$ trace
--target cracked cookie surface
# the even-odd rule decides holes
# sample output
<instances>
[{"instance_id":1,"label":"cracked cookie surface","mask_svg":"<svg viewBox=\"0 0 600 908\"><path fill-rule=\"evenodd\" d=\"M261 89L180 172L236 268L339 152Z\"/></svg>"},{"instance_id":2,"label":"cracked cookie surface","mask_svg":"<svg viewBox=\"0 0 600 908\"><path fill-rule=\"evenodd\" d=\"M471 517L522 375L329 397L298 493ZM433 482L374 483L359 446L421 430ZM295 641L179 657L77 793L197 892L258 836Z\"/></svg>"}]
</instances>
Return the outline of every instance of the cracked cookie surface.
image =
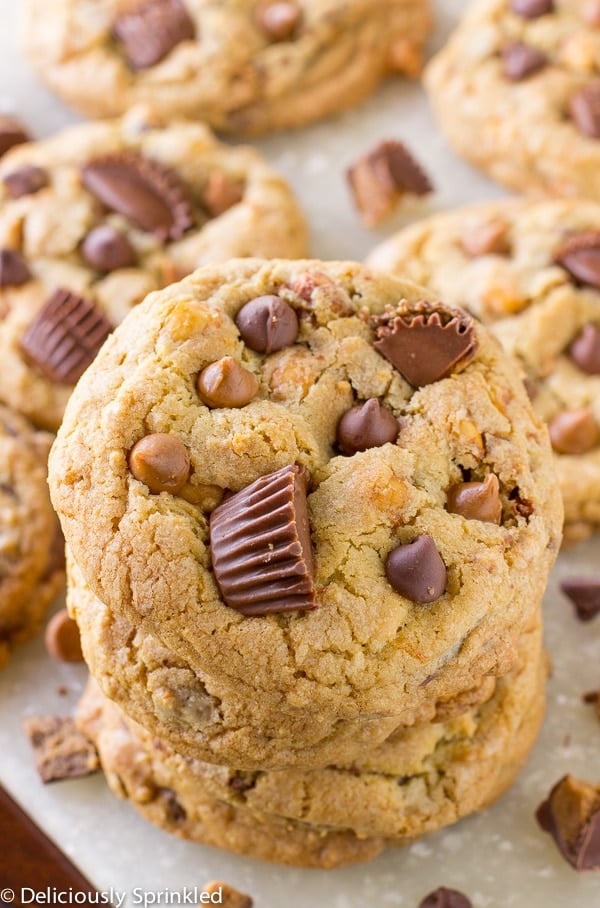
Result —
<instances>
[{"instance_id":1,"label":"cracked cookie surface","mask_svg":"<svg viewBox=\"0 0 600 908\"><path fill-rule=\"evenodd\" d=\"M398 727L432 719L438 703L479 686L484 675L505 673L514 662L517 640L537 608L559 544L562 514L547 436L511 363L483 327L437 303L422 302L427 290L349 263L239 261L200 271L143 302L115 332L76 389L51 457L51 493L74 557L91 591L109 608L109 624L122 615L137 629L114 667L117 691L127 673L140 674L145 697L121 704L183 754L242 767L316 766L352 756L388 737ZM224 496L228 503L262 477L289 469L308 470L307 508L314 563L315 609L246 617L221 597L212 561L209 526ZM420 388L413 387L373 344L398 336L447 338L448 329L469 356ZM398 439L345 455L338 450L338 424L353 407L374 399L398 421ZM165 439L171 452L187 452L177 492L153 491L130 470L132 448L142 439ZM263 338L248 332L242 308L259 299L263 316L274 298L297 318L297 338L271 353L255 352ZM198 394L199 377L209 365L227 361L226 375L250 372L256 379L254 399L239 407L204 405ZM389 564L390 554L407 551L431 569L431 551L445 573L443 585L425 599L398 583L411 572ZM493 522L449 505L450 488L471 495L475 488L500 505ZM162 665L143 645L147 633L163 645Z\"/></svg>"}]
</instances>

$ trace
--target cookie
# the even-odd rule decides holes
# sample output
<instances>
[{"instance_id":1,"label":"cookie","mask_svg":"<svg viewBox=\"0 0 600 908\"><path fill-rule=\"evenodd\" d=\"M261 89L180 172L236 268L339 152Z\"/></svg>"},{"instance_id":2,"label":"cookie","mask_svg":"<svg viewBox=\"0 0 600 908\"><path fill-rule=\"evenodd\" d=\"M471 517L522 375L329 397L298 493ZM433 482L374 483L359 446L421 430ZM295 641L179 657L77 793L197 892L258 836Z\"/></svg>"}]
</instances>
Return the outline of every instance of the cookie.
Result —
<instances>
[{"instance_id":1,"label":"cookie","mask_svg":"<svg viewBox=\"0 0 600 908\"><path fill-rule=\"evenodd\" d=\"M0 398L45 429L56 430L75 381L93 358L108 333L142 298L203 264L241 255L303 255L306 250L306 226L288 187L251 148L222 146L202 124L181 121L164 125L142 108L131 111L124 119L76 126L43 141L21 145L7 153L0 162L0 356L3 365Z\"/></svg>"},{"instance_id":2,"label":"cookie","mask_svg":"<svg viewBox=\"0 0 600 908\"><path fill-rule=\"evenodd\" d=\"M360 103L389 72L416 74L420 70L422 49L430 29L429 0L291 0L282 3L259 0L121 0L96 4L93 16L87 15L85 0L68 0L58 9L41 0L28 0L24 9L22 33L24 53L46 83L72 105L90 117L116 116L138 102L149 103L160 115L198 118L220 131L250 134L298 126Z\"/></svg>"},{"instance_id":3,"label":"cookie","mask_svg":"<svg viewBox=\"0 0 600 908\"><path fill-rule=\"evenodd\" d=\"M600 161L600 16L597 3L580 0L475 0L449 41L428 66L425 82L438 122L454 150L497 181L517 190L600 200L600 184L596 178Z\"/></svg>"},{"instance_id":4,"label":"cookie","mask_svg":"<svg viewBox=\"0 0 600 908\"><path fill-rule=\"evenodd\" d=\"M183 754L242 767L316 766L348 757L388 737L398 727L433 718L437 703L480 686L483 676L510 670L518 637L537 608L559 544L562 514L546 431L534 415L522 384L499 346L475 320L440 303L425 303L423 288L346 263L240 260L201 270L138 306L114 333L72 397L51 458L51 492L73 555L93 593L112 611L163 643L168 670L148 674L144 700L123 705ZM114 660L114 675L149 671L135 654L132 662Z\"/></svg>"},{"instance_id":5,"label":"cookie","mask_svg":"<svg viewBox=\"0 0 600 908\"><path fill-rule=\"evenodd\" d=\"M443 292L449 304L463 305L491 328L507 350L520 361L537 414L549 425L565 510L565 542L575 542L600 528L600 205L593 202L569 200L537 201L505 200L442 213L415 224L381 245L367 260L372 266L401 274Z\"/></svg>"},{"instance_id":6,"label":"cookie","mask_svg":"<svg viewBox=\"0 0 600 908\"><path fill-rule=\"evenodd\" d=\"M545 673L538 626L523 636L520 649L522 660L515 672L498 680L494 694L484 705L448 723L427 725L403 732L348 766L245 773L184 758L168 748L162 741L125 716L115 704L103 697L96 685L91 681L79 709L79 725L95 741L109 784L117 794L129 798L139 811L158 826L196 840L276 862L329 867L369 858L385 844L403 845L489 805L510 785L534 742L543 716ZM272 837L272 849L264 847L263 836ZM258 838L247 832L255 821ZM311 845L315 841L321 845L316 854Z\"/></svg>"},{"instance_id":7,"label":"cookie","mask_svg":"<svg viewBox=\"0 0 600 908\"><path fill-rule=\"evenodd\" d=\"M38 631L47 608L60 590L64 580L64 552L61 532L50 502L46 478L46 461L52 437L45 432L36 432L27 420L0 404L0 668L4 665L14 644L27 640Z\"/></svg>"}]
</instances>

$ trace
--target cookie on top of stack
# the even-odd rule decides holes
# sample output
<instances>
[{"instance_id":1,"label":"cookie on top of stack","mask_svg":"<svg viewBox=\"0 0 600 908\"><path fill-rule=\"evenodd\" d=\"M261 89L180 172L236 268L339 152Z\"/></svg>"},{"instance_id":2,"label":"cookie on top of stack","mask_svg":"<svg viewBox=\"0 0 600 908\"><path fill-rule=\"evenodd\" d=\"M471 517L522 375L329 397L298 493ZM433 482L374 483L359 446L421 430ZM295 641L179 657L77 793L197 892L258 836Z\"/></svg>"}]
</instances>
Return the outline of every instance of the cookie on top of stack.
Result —
<instances>
[{"instance_id":1,"label":"cookie on top of stack","mask_svg":"<svg viewBox=\"0 0 600 908\"><path fill-rule=\"evenodd\" d=\"M145 300L115 331L74 391L51 457L50 488L71 552L69 605L80 626L84 654L105 697L91 691L83 720L96 738L111 781L161 825L202 841L292 863L330 866L369 856L387 841L403 843L488 803L511 782L535 735L543 707L543 659L539 641L540 602L560 541L562 512L547 434L510 362L482 325L416 285L347 263L240 260L204 269ZM110 730L121 708L128 731L123 751ZM248 834L254 820L261 825L261 845ZM330 797L339 784L346 793L340 805ZM312 795L304 807L295 795L306 788ZM442 773L455 780L451 787L438 783Z\"/></svg>"}]
</instances>

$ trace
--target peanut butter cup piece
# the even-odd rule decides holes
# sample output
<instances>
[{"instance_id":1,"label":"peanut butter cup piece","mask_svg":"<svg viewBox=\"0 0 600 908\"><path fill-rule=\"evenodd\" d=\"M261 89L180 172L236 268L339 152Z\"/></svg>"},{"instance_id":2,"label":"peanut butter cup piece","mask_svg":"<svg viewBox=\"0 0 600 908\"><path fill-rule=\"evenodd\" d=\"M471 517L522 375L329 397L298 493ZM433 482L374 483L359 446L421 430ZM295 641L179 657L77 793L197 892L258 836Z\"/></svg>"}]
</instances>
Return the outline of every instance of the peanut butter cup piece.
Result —
<instances>
[{"instance_id":1,"label":"peanut butter cup piece","mask_svg":"<svg viewBox=\"0 0 600 908\"><path fill-rule=\"evenodd\" d=\"M273 42L289 40L293 36L301 18L300 10L295 2L280 0L270 1L259 3L256 13L256 22L267 38Z\"/></svg>"},{"instance_id":2,"label":"peanut butter cup piece","mask_svg":"<svg viewBox=\"0 0 600 908\"><path fill-rule=\"evenodd\" d=\"M142 230L153 233L159 241L179 238L194 224L191 204L182 183L173 171L157 162L131 151L123 151L95 158L82 167L82 180L87 189L109 209L120 213Z\"/></svg>"},{"instance_id":3,"label":"peanut butter cup piece","mask_svg":"<svg viewBox=\"0 0 600 908\"><path fill-rule=\"evenodd\" d=\"M437 381L465 368L474 357L478 348L473 319L465 313L441 304L430 304L423 301L411 304L402 301L396 308L386 307L384 313L372 319L377 339L373 345L404 377L410 384L417 388Z\"/></svg>"},{"instance_id":4,"label":"peanut butter cup piece","mask_svg":"<svg viewBox=\"0 0 600 908\"><path fill-rule=\"evenodd\" d=\"M584 372L591 375L600 375L600 329L597 325L589 323L585 326L570 347L569 352L570 357L575 364Z\"/></svg>"},{"instance_id":5,"label":"peanut butter cup piece","mask_svg":"<svg viewBox=\"0 0 600 908\"><path fill-rule=\"evenodd\" d=\"M419 604L430 603L440 598L445 593L447 582L447 571L443 561L431 536L424 534L409 543L400 545L391 551L387 558L385 567L387 577L391 585L398 593Z\"/></svg>"},{"instance_id":6,"label":"peanut butter cup piece","mask_svg":"<svg viewBox=\"0 0 600 908\"><path fill-rule=\"evenodd\" d=\"M215 170L211 172L206 186L202 195L202 206L211 219L219 216L242 200L244 193L244 187L241 181L235 180L227 176L223 172Z\"/></svg>"},{"instance_id":7,"label":"peanut butter cup piece","mask_svg":"<svg viewBox=\"0 0 600 908\"><path fill-rule=\"evenodd\" d=\"M178 45L184 41L195 39L195 26L182 0L149 0L137 7L119 16L114 23L113 31L130 66L135 70L146 69L160 62Z\"/></svg>"},{"instance_id":8,"label":"peanut butter cup piece","mask_svg":"<svg viewBox=\"0 0 600 908\"><path fill-rule=\"evenodd\" d=\"M600 787L589 784L570 775L565 775L552 789L547 798L539 807L536 813L536 819L543 830L552 836L562 855L570 865L579 871L600 870Z\"/></svg>"},{"instance_id":9,"label":"peanut butter cup piece","mask_svg":"<svg viewBox=\"0 0 600 908\"><path fill-rule=\"evenodd\" d=\"M510 9L519 16L529 19L534 19L547 14L553 13L555 10L554 0L510 0Z\"/></svg>"},{"instance_id":10,"label":"peanut butter cup piece","mask_svg":"<svg viewBox=\"0 0 600 908\"><path fill-rule=\"evenodd\" d=\"M592 621L600 612L600 577L572 577L564 579L560 584L560 588L573 604L578 619L583 622Z\"/></svg>"},{"instance_id":11,"label":"peanut butter cup piece","mask_svg":"<svg viewBox=\"0 0 600 908\"><path fill-rule=\"evenodd\" d=\"M547 58L543 52L527 43L520 41L513 41L503 47L502 54L502 65L504 75L512 81L520 81L534 74L546 66Z\"/></svg>"},{"instance_id":12,"label":"peanut butter cup piece","mask_svg":"<svg viewBox=\"0 0 600 908\"><path fill-rule=\"evenodd\" d=\"M590 138L600 138L600 79L595 79L575 93L571 98L569 104L570 115L581 133Z\"/></svg>"},{"instance_id":13,"label":"peanut butter cup piece","mask_svg":"<svg viewBox=\"0 0 600 908\"><path fill-rule=\"evenodd\" d=\"M486 255L506 255L511 251L508 239L508 224L502 220L496 219L470 227L463 235L461 244L465 252L471 257L475 258Z\"/></svg>"},{"instance_id":14,"label":"peanut butter cup piece","mask_svg":"<svg viewBox=\"0 0 600 908\"><path fill-rule=\"evenodd\" d=\"M555 416L549 425L549 432L552 446L557 453L568 455L578 455L585 454L596 446L600 440L600 430L591 409L586 408L570 411L563 411Z\"/></svg>"},{"instance_id":15,"label":"peanut butter cup piece","mask_svg":"<svg viewBox=\"0 0 600 908\"><path fill-rule=\"evenodd\" d=\"M144 437L134 444L129 454L129 466L133 476L148 487L152 493L169 492L173 495L179 493L187 481L190 471L190 461L187 449L181 440L175 436L167 433L154 433Z\"/></svg>"},{"instance_id":16,"label":"peanut butter cup piece","mask_svg":"<svg viewBox=\"0 0 600 908\"><path fill-rule=\"evenodd\" d=\"M561 266L579 283L584 284L600 289L600 231L590 231L570 237L557 250L554 257L554 261Z\"/></svg>"},{"instance_id":17,"label":"peanut butter cup piece","mask_svg":"<svg viewBox=\"0 0 600 908\"><path fill-rule=\"evenodd\" d=\"M49 177L47 171L40 167L31 165L25 166L4 176L3 182L7 189L9 196L13 199L36 193L49 184Z\"/></svg>"},{"instance_id":18,"label":"peanut butter cup piece","mask_svg":"<svg viewBox=\"0 0 600 908\"><path fill-rule=\"evenodd\" d=\"M31 136L20 121L16 118L8 116L0 116L0 158L12 148L18 145L31 141Z\"/></svg>"},{"instance_id":19,"label":"peanut butter cup piece","mask_svg":"<svg viewBox=\"0 0 600 908\"><path fill-rule=\"evenodd\" d=\"M252 401L257 395L259 384L257 378L232 357L228 356L209 364L200 374L197 381L197 390L202 401L208 406L214 408L223 407L240 408Z\"/></svg>"},{"instance_id":20,"label":"peanut butter cup piece","mask_svg":"<svg viewBox=\"0 0 600 908\"><path fill-rule=\"evenodd\" d=\"M51 295L21 340L20 346L27 358L50 380L69 385L74 384L93 360L113 327L93 302L65 289L58 289Z\"/></svg>"},{"instance_id":21,"label":"peanut butter cup piece","mask_svg":"<svg viewBox=\"0 0 600 908\"><path fill-rule=\"evenodd\" d=\"M340 419L337 430L337 441L339 449L343 454L350 455L389 443L395 442L398 436L400 428L398 421L389 410L382 406L376 398L372 398L363 403L351 408Z\"/></svg>"},{"instance_id":22,"label":"peanut butter cup piece","mask_svg":"<svg viewBox=\"0 0 600 908\"><path fill-rule=\"evenodd\" d=\"M69 615L66 609L62 609L53 616L47 625L44 637L46 648L52 657L62 662L83 662L83 656L79 631L77 624Z\"/></svg>"},{"instance_id":23,"label":"peanut butter cup piece","mask_svg":"<svg viewBox=\"0 0 600 908\"><path fill-rule=\"evenodd\" d=\"M464 894L457 890L447 888L442 886L429 894L419 903L419 908L472 908L472 903Z\"/></svg>"},{"instance_id":24,"label":"peanut butter cup piece","mask_svg":"<svg viewBox=\"0 0 600 908\"><path fill-rule=\"evenodd\" d=\"M313 578L314 574L307 503L308 469L292 464L260 478L228 499L213 511L210 517L210 535L213 571L225 604L247 616L264 616L270 614L314 609L317 605Z\"/></svg>"},{"instance_id":25,"label":"peanut butter cup piece","mask_svg":"<svg viewBox=\"0 0 600 908\"><path fill-rule=\"evenodd\" d=\"M286 301L275 295L266 295L254 299L245 304L238 312L235 321L243 341L248 347L256 352L268 354L295 344L299 329L298 319L295 311Z\"/></svg>"},{"instance_id":26,"label":"peanut butter cup piece","mask_svg":"<svg viewBox=\"0 0 600 908\"><path fill-rule=\"evenodd\" d=\"M495 474L490 473L482 482L463 482L451 487L448 491L446 507L448 512L461 515L465 518L498 524L501 518L502 508L499 492L499 481Z\"/></svg>"},{"instance_id":27,"label":"peanut butter cup piece","mask_svg":"<svg viewBox=\"0 0 600 908\"><path fill-rule=\"evenodd\" d=\"M19 252L12 249L4 248L0 250L0 288L11 286L20 286L31 280L31 273L27 264Z\"/></svg>"},{"instance_id":28,"label":"peanut butter cup piece","mask_svg":"<svg viewBox=\"0 0 600 908\"><path fill-rule=\"evenodd\" d=\"M89 232L82 243L81 251L84 259L92 267L101 272L111 272L118 269L130 267L135 264L136 256L132 246L124 233L108 225L102 225Z\"/></svg>"}]
</instances>

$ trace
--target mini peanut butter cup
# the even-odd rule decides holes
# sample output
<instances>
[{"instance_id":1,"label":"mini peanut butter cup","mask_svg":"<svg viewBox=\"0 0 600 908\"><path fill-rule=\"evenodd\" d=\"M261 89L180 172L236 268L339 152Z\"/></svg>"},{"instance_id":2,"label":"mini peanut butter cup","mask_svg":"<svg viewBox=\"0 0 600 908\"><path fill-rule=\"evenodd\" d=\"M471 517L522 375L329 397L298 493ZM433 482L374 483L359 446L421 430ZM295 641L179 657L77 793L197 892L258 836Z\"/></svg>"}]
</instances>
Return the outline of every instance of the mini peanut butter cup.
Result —
<instances>
[{"instance_id":1,"label":"mini peanut butter cup","mask_svg":"<svg viewBox=\"0 0 600 908\"><path fill-rule=\"evenodd\" d=\"M313 609L317 606L313 576L313 563L306 495L309 478L309 471L302 466L290 465L260 478L231 497L212 512L210 520L210 536L213 570L225 604L247 616L263 616L269 614Z\"/></svg>"}]
</instances>

